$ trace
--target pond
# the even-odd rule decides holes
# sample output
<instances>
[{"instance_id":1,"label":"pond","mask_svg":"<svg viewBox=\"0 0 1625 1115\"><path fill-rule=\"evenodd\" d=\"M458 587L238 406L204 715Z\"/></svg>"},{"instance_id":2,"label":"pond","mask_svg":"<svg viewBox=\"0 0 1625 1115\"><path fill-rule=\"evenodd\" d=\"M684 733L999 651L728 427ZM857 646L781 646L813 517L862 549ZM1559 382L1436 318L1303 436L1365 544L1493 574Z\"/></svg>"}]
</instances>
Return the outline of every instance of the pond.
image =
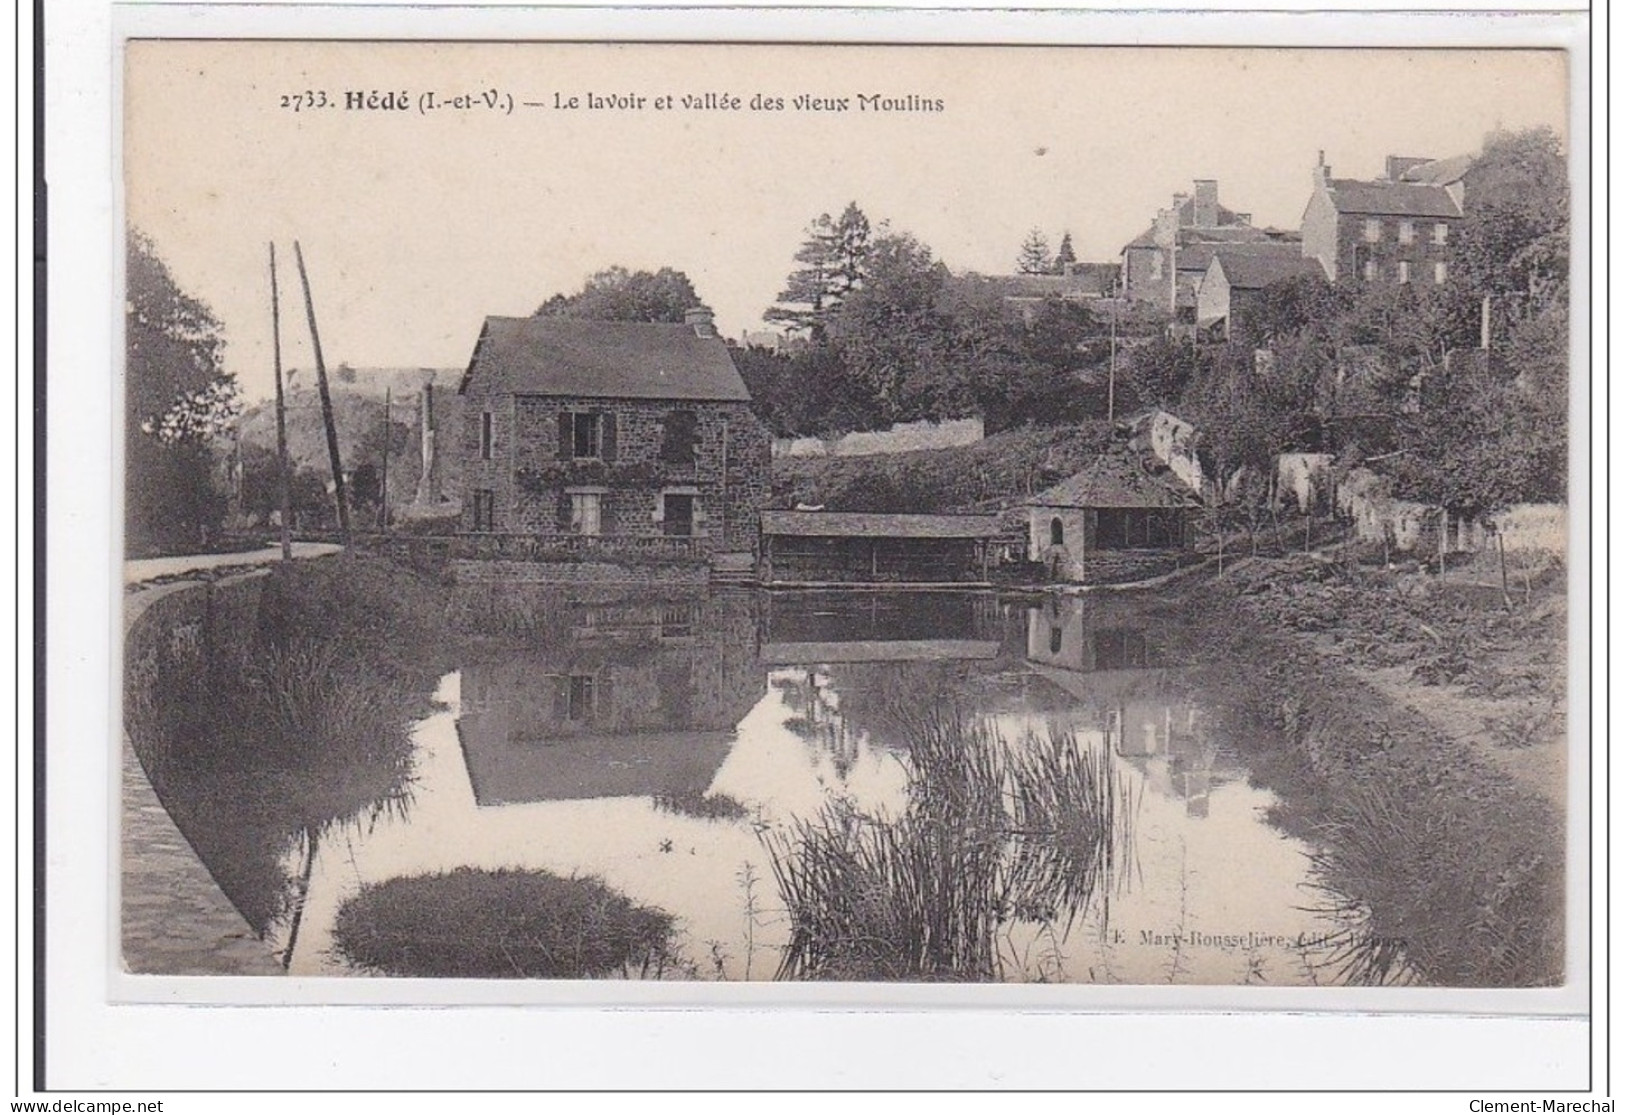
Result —
<instances>
[{"instance_id":1,"label":"pond","mask_svg":"<svg viewBox=\"0 0 1625 1115\"><path fill-rule=\"evenodd\" d=\"M1337 890L1335 827L1295 824L1276 789L1292 780L1257 771L1264 730L1236 713L1234 663L1207 664L1166 602L1127 594L1017 601L970 593L709 593L587 601L530 589L528 600L484 603L520 616L456 642L379 776L340 808L331 762L285 761L271 781L231 771L232 762L150 764L159 793L226 892L294 975L598 975L675 979L898 979L1286 985L1409 982L1426 975L1362 896ZM321 799L322 809L267 809L276 795Z\"/></svg>"}]
</instances>

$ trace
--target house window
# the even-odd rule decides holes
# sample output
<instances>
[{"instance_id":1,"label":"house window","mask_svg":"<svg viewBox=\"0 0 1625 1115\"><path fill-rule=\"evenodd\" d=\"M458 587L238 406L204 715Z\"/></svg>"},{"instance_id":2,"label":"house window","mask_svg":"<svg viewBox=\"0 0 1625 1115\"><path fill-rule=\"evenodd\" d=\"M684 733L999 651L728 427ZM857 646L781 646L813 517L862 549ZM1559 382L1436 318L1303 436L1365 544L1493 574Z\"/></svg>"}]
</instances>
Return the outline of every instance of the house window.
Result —
<instances>
[{"instance_id":1,"label":"house window","mask_svg":"<svg viewBox=\"0 0 1625 1115\"><path fill-rule=\"evenodd\" d=\"M601 534L601 492L571 491L569 495L571 507L571 517L570 528L573 533L589 536L597 536Z\"/></svg>"},{"instance_id":2,"label":"house window","mask_svg":"<svg viewBox=\"0 0 1625 1115\"><path fill-rule=\"evenodd\" d=\"M1377 264L1375 260L1371 259L1367 259L1364 264L1363 269L1363 276L1366 281L1375 281L1377 277Z\"/></svg>"},{"instance_id":3,"label":"house window","mask_svg":"<svg viewBox=\"0 0 1625 1115\"><path fill-rule=\"evenodd\" d=\"M1401 244L1410 244L1414 242L1415 238L1415 225L1413 221L1407 220L1399 222L1398 231L1398 239Z\"/></svg>"},{"instance_id":4,"label":"house window","mask_svg":"<svg viewBox=\"0 0 1625 1115\"><path fill-rule=\"evenodd\" d=\"M1365 241L1374 243L1380 241L1382 229L1381 220L1373 218L1369 218L1364 221L1363 232Z\"/></svg>"},{"instance_id":5,"label":"house window","mask_svg":"<svg viewBox=\"0 0 1625 1115\"><path fill-rule=\"evenodd\" d=\"M494 530L494 494L492 490L483 489L474 491L473 498L473 531L478 532L490 532Z\"/></svg>"},{"instance_id":6,"label":"house window","mask_svg":"<svg viewBox=\"0 0 1625 1115\"><path fill-rule=\"evenodd\" d=\"M1448 275L1448 268L1446 262L1440 261L1434 263L1434 280L1437 285L1442 285L1447 281Z\"/></svg>"},{"instance_id":7,"label":"house window","mask_svg":"<svg viewBox=\"0 0 1625 1115\"><path fill-rule=\"evenodd\" d=\"M493 459L493 417L491 412L486 411L481 413L480 432L480 459L485 460Z\"/></svg>"},{"instance_id":8,"label":"house window","mask_svg":"<svg viewBox=\"0 0 1625 1115\"><path fill-rule=\"evenodd\" d=\"M1061 517L1055 517L1051 519L1050 528L1050 545L1055 546L1060 546L1064 544L1064 526Z\"/></svg>"},{"instance_id":9,"label":"house window","mask_svg":"<svg viewBox=\"0 0 1625 1115\"><path fill-rule=\"evenodd\" d=\"M1397 268L1397 282L1401 284L1408 284L1411 280L1411 270L1409 261L1399 261Z\"/></svg>"},{"instance_id":10,"label":"house window","mask_svg":"<svg viewBox=\"0 0 1625 1115\"><path fill-rule=\"evenodd\" d=\"M568 719L572 721L584 721L589 719L595 710L595 679L590 675L578 675L569 677Z\"/></svg>"},{"instance_id":11,"label":"house window","mask_svg":"<svg viewBox=\"0 0 1625 1115\"><path fill-rule=\"evenodd\" d=\"M1154 252L1150 259L1150 277L1153 279L1160 279L1163 274L1163 260L1160 252Z\"/></svg>"},{"instance_id":12,"label":"house window","mask_svg":"<svg viewBox=\"0 0 1625 1115\"><path fill-rule=\"evenodd\" d=\"M696 497L692 494L664 493L662 497L662 523L663 533L668 536L691 537L694 533Z\"/></svg>"},{"instance_id":13,"label":"house window","mask_svg":"<svg viewBox=\"0 0 1625 1115\"><path fill-rule=\"evenodd\" d=\"M1436 222L1433 227L1432 239L1434 244L1441 245L1447 243L1448 231L1448 225L1443 222Z\"/></svg>"},{"instance_id":14,"label":"house window","mask_svg":"<svg viewBox=\"0 0 1625 1115\"><path fill-rule=\"evenodd\" d=\"M574 413L571 418L572 434L572 456L577 459L600 458L602 445L600 416L596 413Z\"/></svg>"},{"instance_id":15,"label":"house window","mask_svg":"<svg viewBox=\"0 0 1625 1115\"><path fill-rule=\"evenodd\" d=\"M1062 652L1063 646L1064 632L1062 627L1058 626L1051 626L1049 638L1049 649L1051 655L1058 655Z\"/></svg>"},{"instance_id":16,"label":"house window","mask_svg":"<svg viewBox=\"0 0 1625 1115\"><path fill-rule=\"evenodd\" d=\"M666 415L663 425L662 443L659 454L661 462L673 464L691 464L696 460L698 445L697 418L695 412L688 410L673 410Z\"/></svg>"}]
</instances>

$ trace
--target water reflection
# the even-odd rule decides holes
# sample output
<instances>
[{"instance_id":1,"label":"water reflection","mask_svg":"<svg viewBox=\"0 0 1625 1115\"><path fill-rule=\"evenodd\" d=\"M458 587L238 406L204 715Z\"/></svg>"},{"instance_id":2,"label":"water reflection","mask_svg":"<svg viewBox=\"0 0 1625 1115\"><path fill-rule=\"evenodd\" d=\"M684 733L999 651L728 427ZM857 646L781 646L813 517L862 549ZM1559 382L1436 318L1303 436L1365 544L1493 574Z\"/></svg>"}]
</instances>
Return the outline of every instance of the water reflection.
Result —
<instances>
[{"instance_id":1,"label":"water reflection","mask_svg":"<svg viewBox=\"0 0 1625 1115\"><path fill-rule=\"evenodd\" d=\"M1338 912L1309 910L1310 848L1269 823L1273 795L1252 785L1211 715L1201 673L1170 654L1162 622L1128 598L1057 599L1033 606L1001 604L990 594L726 593L593 600L532 593L482 603L412 740L410 808L355 811L346 823L243 849L228 840L195 841L217 878L232 876L234 860L275 861L277 894L260 926L298 974L354 972L335 945L335 928L363 894L399 879L511 872L594 879L638 908L671 915L680 962L658 968L663 977L768 978L809 939L781 872L815 825L836 836L823 849L844 856L840 825L898 842L898 853L933 866L918 877L954 882L949 905L893 903L881 924L919 929L974 908L984 916L959 954L913 950L929 961L865 971L847 954L787 966L789 974L1121 982L1314 982ZM964 727L958 739L1003 740L991 783L962 776L961 765L983 752L919 734L931 716ZM940 787L975 785L982 797L940 808ZM893 885L914 885L883 856L873 864ZM1095 812L1110 791L1109 840ZM981 841L979 825L1015 849Z\"/></svg>"}]
</instances>

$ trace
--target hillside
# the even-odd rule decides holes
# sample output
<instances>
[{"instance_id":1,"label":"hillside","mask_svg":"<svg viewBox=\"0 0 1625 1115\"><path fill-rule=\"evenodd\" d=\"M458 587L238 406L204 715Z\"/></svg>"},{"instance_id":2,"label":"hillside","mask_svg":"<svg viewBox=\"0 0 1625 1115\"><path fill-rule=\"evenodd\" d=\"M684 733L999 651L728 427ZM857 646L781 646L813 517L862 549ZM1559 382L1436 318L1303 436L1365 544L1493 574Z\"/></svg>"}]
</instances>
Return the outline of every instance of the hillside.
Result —
<instances>
[{"instance_id":1,"label":"hillside","mask_svg":"<svg viewBox=\"0 0 1625 1115\"><path fill-rule=\"evenodd\" d=\"M334 384L330 387L341 458L348 472L363 464L380 464L384 411L382 387L374 393L372 384ZM313 386L301 386L289 391L286 398L288 448L296 473L309 473L325 478L329 467L319 396ZM391 405L392 429L389 477L393 504L400 498L409 498L416 488L421 466L419 433L419 392L413 388L393 393ZM443 491L454 500L459 492L459 468L451 443L460 428L460 398L451 391L435 392L436 421L440 432L439 450ZM272 402L262 402L247 409L238 421L239 437L245 452L274 453L276 442L275 409Z\"/></svg>"},{"instance_id":2,"label":"hillside","mask_svg":"<svg viewBox=\"0 0 1625 1115\"><path fill-rule=\"evenodd\" d=\"M1063 426L1028 428L1001 432L970 446L860 457L780 458L773 463L773 506L785 507L803 504L835 510L866 510L895 512L1004 511L1016 507L1029 496L1073 474L1096 457L1112 440L1112 425L1102 421Z\"/></svg>"}]
</instances>

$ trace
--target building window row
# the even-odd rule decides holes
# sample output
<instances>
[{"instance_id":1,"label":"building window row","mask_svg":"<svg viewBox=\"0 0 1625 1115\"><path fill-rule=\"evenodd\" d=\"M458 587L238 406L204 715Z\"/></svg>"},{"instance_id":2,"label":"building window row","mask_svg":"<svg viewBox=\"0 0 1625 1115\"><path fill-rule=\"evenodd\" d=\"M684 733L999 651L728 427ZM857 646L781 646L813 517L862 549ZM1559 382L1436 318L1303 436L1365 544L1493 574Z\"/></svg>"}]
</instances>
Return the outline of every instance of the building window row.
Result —
<instances>
[{"instance_id":1,"label":"building window row","mask_svg":"<svg viewBox=\"0 0 1625 1115\"><path fill-rule=\"evenodd\" d=\"M1383 221L1377 218L1366 218L1363 223L1363 239L1369 243L1377 243L1383 239ZM1413 244L1417 237L1417 226L1414 220L1402 220L1397 223L1397 239L1400 244ZM1440 221L1432 223L1431 238L1433 244L1444 245L1448 240L1448 223Z\"/></svg>"},{"instance_id":2,"label":"building window row","mask_svg":"<svg viewBox=\"0 0 1625 1115\"><path fill-rule=\"evenodd\" d=\"M1400 284L1407 284L1413 281L1412 262L1403 260L1397 262L1394 273L1395 281ZM1366 282L1376 282L1380 277L1380 265L1375 259L1366 259L1363 264L1362 275ZM1444 285L1448 280L1448 264L1442 261L1435 261L1432 267L1432 281L1437 285Z\"/></svg>"}]
</instances>

